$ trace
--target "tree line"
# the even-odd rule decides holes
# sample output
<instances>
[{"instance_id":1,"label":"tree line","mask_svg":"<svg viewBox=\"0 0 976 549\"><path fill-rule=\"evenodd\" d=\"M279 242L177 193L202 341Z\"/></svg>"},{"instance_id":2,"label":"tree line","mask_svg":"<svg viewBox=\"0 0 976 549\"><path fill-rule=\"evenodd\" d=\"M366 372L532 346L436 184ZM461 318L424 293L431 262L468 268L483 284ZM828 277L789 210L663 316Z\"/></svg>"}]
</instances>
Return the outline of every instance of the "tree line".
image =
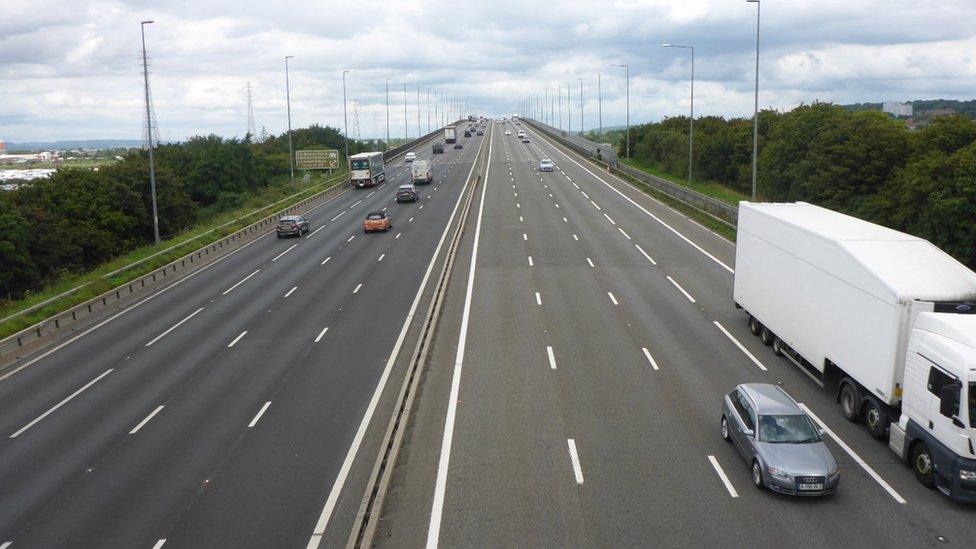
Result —
<instances>
[{"instance_id":1,"label":"tree line","mask_svg":"<svg viewBox=\"0 0 976 549\"><path fill-rule=\"evenodd\" d=\"M758 198L770 201L806 201L903 231L929 240L971 268L976 269L976 121L960 115L940 116L923 129L911 130L904 123L877 111L853 112L832 104L816 103L781 113L767 109L759 114ZM751 118L702 117L694 120L694 180L710 180L747 194L751 192L753 122ZM672 174L687 174L689 118L669 117L659 122L634 126L631 130L631 157ZM623 131L612 132L623 156Z\"/></svg>"},{"instance_id":2,"label":"tree line","mask_svg":"<svg viewBox=\"0 0 976 549\"><path fill-rule=\"evenodd\" d=\"M0 192L0 299L16 299L64 276L84 272L139 247L154 242L147 150L130 150L119 162L95 171L87 169L60 169L48 178L33 180L13 191ZM193 137L183 143L159 145L156 151L156 183L160 233L163 238L174 236L191 228L211 216L241 207L250 197L290 174L287 133L256 143L249 137L228 139L213 135ZM343 137L339 129L315 125L292 131L293 149L329 148L343 150ZM385 143L372 141L349 142L350 154L367 150L384 150Z\"/></svg>"}]
</instances>

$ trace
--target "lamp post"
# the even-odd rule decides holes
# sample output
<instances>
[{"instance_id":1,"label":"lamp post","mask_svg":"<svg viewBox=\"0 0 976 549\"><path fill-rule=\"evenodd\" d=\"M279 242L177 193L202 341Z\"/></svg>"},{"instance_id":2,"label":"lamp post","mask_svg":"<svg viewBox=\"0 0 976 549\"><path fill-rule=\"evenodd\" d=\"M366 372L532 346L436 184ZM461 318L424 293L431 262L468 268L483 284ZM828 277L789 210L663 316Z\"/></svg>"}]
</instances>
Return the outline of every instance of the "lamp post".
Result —
<instances>
[{"instance_id":1,"label":"lamp post","mask_svg":"<svg viewBox=\"0 0 976 549\"><path fill-rule=\"evenodd\" d=\"M390 78L386 77L385 82L386 80L386 149L389 150L390 148L390 122L389 99L389 84Z\"/></svg>"},{"instance_id":2,"label":"lamp post","mask_svg":"<svg viewBox=\"0 0 976 549\"><path fill-rule=\"evenodd\" d=\"M625 68L626 94L626 122L627 126L626 135L626 142L625 157L629 158L629 139L630 133L629 110L629 64L613 64L609 66Z\"/></svg>"},{"instance_id":3,"label":"lamp post","mask_svg":"<svg viewBox=\"0 0 976 549\"><path fill-rule=\"evenodd\" d=\"M431 131L431 120L430 97L430 88L427 88L426 93L426 100L427 110L426 108L427 116L427 128L429 134Z\"/></svg>"},{"instance_id":4,"label":"lamp post","mask_svg":"<svg viewBox=\"0 0 976 549\"><path fill-rule=\"evenodd\" d=\"M754 114L753 149L752 168L752 187L751 200L755 203L757 192L757 166L758 144L758 105L759 83L759 65L760 43L760 8L761 4L760 0L745 0L749 3L756 3L757 7L756 32L756 52L755 75Z\"/></svg>"},{"instance_id":5,"label":"lamp post","mask_svg":"<svg viewBox=\"0 0 976 549\"><path fill-rule=\"evenodd\" d=\"M288 60L295 56L287 56L283 59L285 60L286 78L286 107L287 113L288 135L289 156L290 162L290 174L292 187L294 188L295 184L294 175L294 156L292 146L292 135L290 111L290 92L289 69L289 65Z\"/></svg>"},{"instance_id":6,"label":"lamp post","mask_svg":"<svg viewBox=\"0 0 976 549\"><path fill-rule=\"evenodd\" d=\"M584 109L583 86L583 81L582 77L578 77L580 85L580 105L581 115L580 130L580 134L582 137L585 128L584 123L584 114L583 107Z\"/></svg>"},{"instance_id":7,"label":"lamp post","mask_svg":"<svg viewBox=\"0 0 976 549\"><path fill-rule=\"evenodd\" d=\"M602 137L603 134L602 121L602 86L601 79L602 77L601 72L598 71L598 119L599 133Z\"/></svg>"},{"instance_id":8,"label":"lamp post","mask_svg":"<svg viewBox=\"0 0 976 549\"><path fill-rule=\"evenodd\" d=\"M693 137L694 105L694 46L682 45L662 44L662 47L669 48L674 48L689 49L691 52L691 76L690 121L689 138L688 181L689 185L692 181L692 169Z\"/></svg>"},{"instance_id":9,"label":"lamp post","mask_svg":"<svg viewBox=\"0 0 976 549\"><path fill-rule=\"evenodd\" d=\"M567 132L571 134L572 132L572 125L571 102L571 87L570 83L567 83Z\"/></svg>"},{"instance_id":10,"label":"lamp post","mask_svg":"<svg viewBox=\"0 0 976 549\"><path fill-rule=\"evenodd\" d=\"M403 92L404 114L404 140L407 141L408 137L408 125L407 102L407 84L403 82Z\"/></svg>"},{"instance_id":11,"label":"lamp post","mask_svg":"<svg viewBox=\"0 0 976 549\"><path fill-rule=\"evenodd\" d=\"M558 108L559 126L560 132L562 129L562 116L561 107L562 103L561 98L561 83L557 86Z\"/></svg>"},{"instance_id":12,"label":"lamp post","mask_svg":"<svg viewBox=\"0 0 976 549\"><path fill-rule=\"evenodd\" d=\"M144 87L146 107L146 117L149 158L151 197L155 245L159 245L161 241L160 238L157 205L154 162L154 148L153 143L151 110L149 97L148 68L145 40L145 25L154 23L154 20L146 20L141 22L142 51L144 74Z\"/></svg>"},{"instance_id":13,"label":"lamp post","mask_svg":"<svg viewBox=\"0 0 976 549\"><path fill-rule=\"evenodd\" d=\"M349 71L344 69L342 72L343 98L344 130L344 141L345 155L347 162L347 173L350 173L350 169L351 167L349 158L348 137L347 111L346 102L346 75Z\"/></svg>"}]
</instances>

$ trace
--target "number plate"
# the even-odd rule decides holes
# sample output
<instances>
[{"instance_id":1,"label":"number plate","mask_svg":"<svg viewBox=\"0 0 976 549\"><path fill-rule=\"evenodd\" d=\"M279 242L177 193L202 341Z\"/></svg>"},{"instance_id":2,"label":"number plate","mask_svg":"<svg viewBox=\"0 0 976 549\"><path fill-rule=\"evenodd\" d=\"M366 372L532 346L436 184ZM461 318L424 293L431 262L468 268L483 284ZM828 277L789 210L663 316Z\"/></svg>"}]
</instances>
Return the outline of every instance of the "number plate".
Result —
<instances>
[{"instance_id":1,"label":"number plate","mask_svg":"<svg viewBox=\"0 0 976 549\"><path fill-rule=\"evenodd\" d=\"M802 483L798 485L799 490L823 490L824 486L822 483Z\"/></svg>"}]
</instances>

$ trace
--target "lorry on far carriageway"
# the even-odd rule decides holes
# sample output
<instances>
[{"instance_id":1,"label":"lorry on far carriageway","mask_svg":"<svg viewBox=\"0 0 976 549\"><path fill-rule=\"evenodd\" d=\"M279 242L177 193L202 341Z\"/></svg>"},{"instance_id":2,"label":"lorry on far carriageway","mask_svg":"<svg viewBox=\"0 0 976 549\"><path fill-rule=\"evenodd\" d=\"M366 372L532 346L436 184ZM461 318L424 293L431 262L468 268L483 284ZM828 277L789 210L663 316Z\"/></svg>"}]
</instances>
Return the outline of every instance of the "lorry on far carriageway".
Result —
<instances>
[{"instance_id":1,"label":"lorry on far carriageway","mask_svg":"<svg viewBox=\"0 0 976 549\"><path fill-rule=\"evenodd\" d=\"M446 143L455 143L456 139L456 130L454 126L446 126L444 129L444 137Z\"/></svg>"},{"instance_id":2,"label":"lorry on far carriageway","mask_svg":"<svg viewBox=\"0 0 976 549\"><path fill-rule=\"evenodd\" d=\"M928 241L807 203L743 203L739 204L733 294L734 304L747 312L751 332L822 385L831 388L845 418L852 422L863 421L873 437L888 441L889 448L911 466L919 483L938 489L956 501L976 502L976 307L976 274Z\"/></svg>"},{"instance_id":3,"label":"lorry on far carriageway","mask_svg":"<svg viewBox=\"0 0 976 549\"><path fill-rule=\"evenodd\" d=\"M358 188L371 187L376 185L385 181L385 166L382 152L366 152L353 155L350 158L350 180L351 184Z\"/></svg>"}]
</instances>

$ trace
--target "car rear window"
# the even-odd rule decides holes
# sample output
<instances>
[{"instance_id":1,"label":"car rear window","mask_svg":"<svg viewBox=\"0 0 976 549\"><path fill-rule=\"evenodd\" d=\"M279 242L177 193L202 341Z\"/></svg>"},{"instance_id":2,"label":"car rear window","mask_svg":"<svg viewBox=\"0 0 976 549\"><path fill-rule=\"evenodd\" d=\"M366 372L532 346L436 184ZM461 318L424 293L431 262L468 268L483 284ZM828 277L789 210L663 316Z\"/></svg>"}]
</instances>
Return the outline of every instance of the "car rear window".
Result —
<instances>
[{"instance_id":1,"label":"car rear window","mask_svg":"<svg viewBox=\"0 0 976 549\"><path fill-rule=\"evenodd\" d=\"M373 220L382 220L384 216L382 215L384 214L373 213L375 214L369 214L366 219Z\"/></svg>"},{"instance_id":2,"label":"car rear window","mask_svg":"<svg viewBox=\"0 0 976 549\"><path fill-rule=\"evenodd\" d=\"M297 221L293 219L282 219L279 224L286 225L292 225L297 223Z\"/></svg>"}]
</instances>

